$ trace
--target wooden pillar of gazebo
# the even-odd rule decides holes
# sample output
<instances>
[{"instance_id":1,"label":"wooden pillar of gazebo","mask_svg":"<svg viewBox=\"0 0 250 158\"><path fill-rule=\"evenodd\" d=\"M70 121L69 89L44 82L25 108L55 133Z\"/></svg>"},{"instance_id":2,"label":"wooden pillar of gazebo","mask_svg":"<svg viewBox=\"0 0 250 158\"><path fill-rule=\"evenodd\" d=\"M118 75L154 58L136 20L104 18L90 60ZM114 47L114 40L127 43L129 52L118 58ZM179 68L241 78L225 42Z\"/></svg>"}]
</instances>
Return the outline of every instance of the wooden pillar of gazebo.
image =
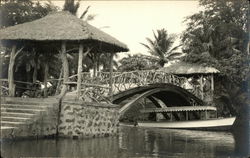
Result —
<instances>
[{"instance_id":1,"label":"wooden pillar of gazebo","mask_svg":"<svg viewBox=\"0 0 250 158\"><path fill-rule=\"evenodd\" d=\"M204 97L204 90L203 92L204 88L203 79L203 75L201 73L200 80L200 86L201 98L203 101Z\"/></svg>"},{"instance_id":2,"label":"wooden pillar of gazebo","mask_svg":"<svg viewBox=\"0 0 250 158\"><path fill-rule=\"evenodd\" d=\"M83 54L83 44L81 43L80 42L79 51L78 66L78 70L77 77L78 75L77 80L77 99L81 98L80 97L81 87L81 76L82 68Z\"/></svg>"},{"instance_id":3,"label":"wooden pillar of gazebo","mask_svg":"<svg viewBox=\"0 0 250 158\"><path fill-rule=\"evenodd\" d=\"M12 98L15 94L15 90L14 77L14 69L13 71L14 67L15 57L16 50L16 46L15 43L12 47L10 57L8 71L8 80L9 92L9 96L12 96Z\"/></svg>"},{"instance_id":4,"label":"wooden pillar of gazebo","mask_svg":"<svg viewBox=\"0 0 250 158\"><path fill-rule=\"evenodd\" d=\"M113 91L113 58L114 54L112 53L110 53L110 74L109 89L109 96L112 98L110 98L112 101Z\"/></svg>"},{"instance_id":5,"label":"wooden pillar of gazebo","mask_svg":"<svg viewBox=\"0 0 250 158\"><path fill-rule=\"evenodd\" d=\"M15 91L14 76L14 67L15 59L19 53L23 50L24 47L23 47L18 50L17 51L17 47L16 44L13 44L11 50L10 58L9 62L8 73L8 80L9 92L9 96L13 96L11 97L15 96Z\"/></svg>"},{"instance_id":6,"label":"wooden pillar of gazebo","mask_svg":"<svg viewBox=\"0 0 250 158\"><path fill-rule=\"evenodd\" d=\"M214 74L212 72L211 77L211 96L213 102L214 89Z\"/></svg>"},{"instance_id":7,"label":"wooden pillar of gazebo","mask_svg":"<svg viewBox=\"0 0 250 158\"><path fill-rule=\"evenodd\" d=\"M45 61L44 66L44 97L48 97L48 91L47 93L48 87L47 89L48 76L49 66L47 61Z\"/></svg>"},{"instance_id":8,"label":"wooden pillar of gazebo","mask_svg":"<svg viewBox=\"0 0 250 158\"><path fill-rule=\"evenodd\" d=\"M62 41L61 50L61 57L63 65L63 81L64 83L61 91L60 98L62 99L65 95L67 91L67 85L65 84L68 80L69 76L69 67L67 58L66 49L66 41Z\"/></svg>"}]
</instances>

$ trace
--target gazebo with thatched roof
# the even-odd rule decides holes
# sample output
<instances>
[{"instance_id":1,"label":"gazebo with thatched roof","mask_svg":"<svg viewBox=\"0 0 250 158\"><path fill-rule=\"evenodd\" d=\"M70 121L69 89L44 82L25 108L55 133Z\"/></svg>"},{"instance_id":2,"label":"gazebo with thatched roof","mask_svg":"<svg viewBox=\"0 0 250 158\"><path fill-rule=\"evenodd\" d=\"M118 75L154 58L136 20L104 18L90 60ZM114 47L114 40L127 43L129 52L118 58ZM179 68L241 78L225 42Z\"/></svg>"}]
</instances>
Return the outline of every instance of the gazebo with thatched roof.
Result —
<instances>
[{"instance_id":1,"label":"gazebo with thatched roof","mask_svg":"<svg viewBox=\"0 0 250 158\"><path fill-rule=\"evenodd\" d=\"M193 83L195 86L195 82L199 86L202 96L201 94L201 99L206 99L204 100L212 101L213 100L214 84L214 74L216 74L220 73L220 71L213 67L205 66L183 62L178 62L165 67L164 67L158 70L171 74L174 74L180 76L184 76L191 79L190 82L194 82Z\"/></svg>"},{"instance_id":2,"label":"gazebo with thatched roof","mask_svg":"<svg viewBox=\"0 0 250 158\"><path fill-rule=\"evenodd\" d=\"M13 71L14 61L18 53L20 53L26 47L30 46L34 47L38 44L45 44L55 48L54 50L58 50L58 46L60 51L63 63L63 81L66 82L68 81L69 73L68 60L67 62L66 51L67 51L66 46L71 47L79 44L79 51L78 74L78 81L77 83L78 97L81 86L81 81L82 61L89 51L91 49L97 52L106 52L110 53L110 72L112 77L113 70L113 66L112 62L113 58L113 54L117 52L124 52L128 51L127 46L113 37L91 25L84 21L69 13L69 12L62 11L50 14L40 19L34 21L21 24L5 28L0 30L0 39L3 44L7 45L11 45L12 49L10 57L10 61L8 75L9 87L10 91L10 95L14 96L14 90ZM64 85L61 96L64 96L66 91L66 85ZM112 79L110 82L110 92L112 95ZM82 52L86 51L86 53Z\"/></svg>"}]
</instances>

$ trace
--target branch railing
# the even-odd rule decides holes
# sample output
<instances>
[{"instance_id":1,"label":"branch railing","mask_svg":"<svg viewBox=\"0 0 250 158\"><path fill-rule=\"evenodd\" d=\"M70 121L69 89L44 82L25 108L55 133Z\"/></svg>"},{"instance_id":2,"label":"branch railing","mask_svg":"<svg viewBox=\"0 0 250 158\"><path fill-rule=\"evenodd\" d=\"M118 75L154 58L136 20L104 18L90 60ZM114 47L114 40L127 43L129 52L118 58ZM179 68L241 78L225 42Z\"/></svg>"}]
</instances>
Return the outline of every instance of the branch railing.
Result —
<instances>
[{"instance_id":1,"label":"branch railing","mask_svg":"<svg viewBox=\"0 0 250 158\"><path fill-rule=\"evenodd\" d=\"M141 86L145 86L150 84L163 83L167 83L172 84L178 86L187 90L199 98L203 99L205 97L211 95L211 91L204 93L201 89L199 84L196 85L189 81L188 78L166 73L163 71L143 70L145 71L118 72L114 72L112 78L112 88L113 86L112 93L113 95L120 92L133 88ZM109 82L110 80L110 72L98 72L96 77L91 77L90 73L82 73L82 82L81 97L85 100L91 99L95 101L104 101L110 100L109 92L110 88ZM188 84L193 88L187 89L186 84ZM77 76L75 75L74 81L77 81ZM70 78L73 79L73 77Z\"/></svg>"},{"instance_id":2,"label":"branch railing","mask_svg":"<svg viewBox=\"0 0 250 158\"><path fill-rule=\"evenodd\" d=\"M93 77L89 72L85 72L81 73L81 84L80 97L84 100L102 102L100 101L110 102L110 96L129 89L141 86L145 86L150 84L163 83L167 83L172 84L178 86L187 90L199 98L203 100L205 98L212 98L213 92L209 88L205 91L201 90L202 85L198 84L194 84L189 81L187 77L182 77L172 74L168 74L163 71L144 70L144 71L119 72L114 72L112 78L112 93L110 94L110 72L98 72L96 76ZM1 83L2 95L7 97L8 93L8 79L0 79ZM77 83L77 75L69 76L69 81L66 83L62 83L63 84L71 85L76 87ZM61 83L62 79L57 79L57 83L59 88ZM185 86L188 84L189 88Z\"/></svg>"}]
</instances>

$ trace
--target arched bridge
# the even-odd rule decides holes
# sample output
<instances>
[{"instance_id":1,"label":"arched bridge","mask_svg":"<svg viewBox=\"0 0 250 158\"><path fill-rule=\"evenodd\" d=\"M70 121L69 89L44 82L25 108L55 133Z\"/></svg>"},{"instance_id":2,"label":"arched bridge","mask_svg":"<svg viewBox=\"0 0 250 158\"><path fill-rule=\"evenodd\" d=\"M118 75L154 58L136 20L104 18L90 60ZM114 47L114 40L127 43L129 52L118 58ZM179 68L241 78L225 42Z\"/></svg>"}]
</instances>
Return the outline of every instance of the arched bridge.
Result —
<instances>
[{"instance_id":1,"label":"arched bridge","mask_svg":"<svg viewBox=\"0 0 250 158\"><path fill-rule=\"evenodd\" d=\"M202 76L194 81L193 78L182 77L175 75L166 73L162 71L145 70L145 71L118 72L113 73L111 78L110 73L102 72L98 73L98 75L94 77L90 77L90 73L82 73L82 82L81 97L85 100L104 101L102 100L110 101L114 100L118 94L123 94L128 93L134 90L134 88L145 89L141 87L145 87L149 88L151 84L152 85L157 85L163 84L174 85L180 89L184 89L202 100L205 98L211 98L213 91L213 86L210 86L213 80L210 80L209 76ZM71 82L77 80L76 77L78 76L71 76ZM210 84L208 87L203 80ZM112 95L114 97L112 100Z\"/></svg>"},{"instance_id":2,"label":"arched bridge","mask_svg":"<svg viewBox=\"0 0 250 158\"><path fill-rule=\"evenodd\" d=\"M210 96L213 88L212 85L210 89L206 93L204 90L204 85L203 81L204 77L206 81L210 81L208 76L207 79L203 76L197 80L198 84L194 84L190 78L177 76L178 75L168 74L163 71L134 71L130 72L117 72L110 76L110 73L100 73L95 77L90 77L90 74L86 73L82 73L82 85L81 96L84 100L88 101L107 102L111 102L120 106L120 116L127 112L131 109L138 108L133 111L146 107L144 106L153 107L158 107L183 106L187 106L204 105L203 97ZM175 113L173 113L176 120L180 117ZM163 114L165 118L170 117L166 114ZM193 116L198 117L194 112ZM72 76L70 80L75 80Z\"/></svg>"},{"instance_id":3,"label":"arched bridge","mask_svg":"<svg viewBox=\"0 0 250 158\"><path fill-rule=\"evenodd\" d=\"M140 102L144 99L148 99L155 107L161 107L182 106L189 106L204 105L205 103L194 95L186 90L177 86L170 84L158 83L160 84L152 84L145 86L133 88L130 89L119 93L113 96L113 98L112 102L121 106L119 111L121 115L122 114L126 112L130 107ZM143 106L147 106L146 104Z\"/></svg>"}]
</instances>

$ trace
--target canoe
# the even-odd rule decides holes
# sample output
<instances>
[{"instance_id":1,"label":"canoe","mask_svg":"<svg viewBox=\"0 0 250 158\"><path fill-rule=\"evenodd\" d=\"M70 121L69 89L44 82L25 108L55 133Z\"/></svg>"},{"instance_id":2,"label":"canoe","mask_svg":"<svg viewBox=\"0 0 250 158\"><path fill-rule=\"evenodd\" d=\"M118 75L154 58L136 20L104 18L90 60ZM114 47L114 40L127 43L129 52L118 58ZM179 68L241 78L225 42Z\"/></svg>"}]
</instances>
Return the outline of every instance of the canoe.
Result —
<instances>
[{"instance_id":1,"label":"canoe","mask_svg":"<svg viewBox=\"0 0 250 158\"><path fill-rule=\"evenodd\" d=\"M152 121L139 121L138 124L139 127L148 127L159 128L178 129L190 129L209 130L230 130L232 126L235 121L236 117L231 117L227 118L220 118L205 120L196 120L178 121L158 121L160 122Z\"/></svg>"}]
</instances>

